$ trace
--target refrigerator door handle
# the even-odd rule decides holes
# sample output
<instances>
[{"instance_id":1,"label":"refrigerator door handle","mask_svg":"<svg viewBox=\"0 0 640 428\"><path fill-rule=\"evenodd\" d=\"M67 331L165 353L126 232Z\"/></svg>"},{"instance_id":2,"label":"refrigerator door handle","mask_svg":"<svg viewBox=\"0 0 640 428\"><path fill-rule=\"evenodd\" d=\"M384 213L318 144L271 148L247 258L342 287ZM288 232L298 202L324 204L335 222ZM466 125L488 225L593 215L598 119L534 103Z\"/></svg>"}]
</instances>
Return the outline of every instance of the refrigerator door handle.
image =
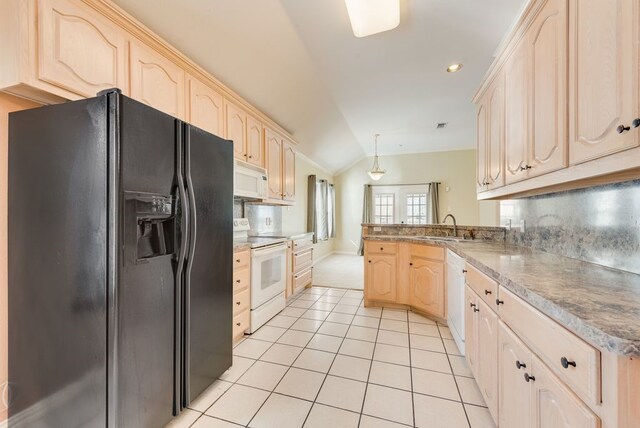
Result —
<instances>
[{"instance_id":1,"label":"refrigerator door handle","mask_svg":"<svg viewBox=\"0 0 640 428\"><path fill-rule=\"evenodd\" d=\"M184 389L183 406L185 406L191 401L190 392L190 295L190 284L193 261L195 254L197 227L197 221L195 201L195 193L193 189L193 184L191 176L191 151L190 132L187 124L183 126L184 144L184 157L186 188L188 196L189 210L189 245L186 264L184 290L184 309L185 313L184 320L184 367L183 372L184 380L183 385Z\"/></svg>"},{"instance_id":2,"label":"refrigerator door handle","mask_svg":"<svg viewBox=\"0 0 640 428\"><path fill-rule=\"evenodd\" d=\"M174 377L175 381L174 386L174 415L178 416L182 407L182 392L183 376L182 367L184 362L183 345L183 325L184 319L182 310L183 290L184 286L183 281L183 274L187 250L188 239L190 224L188 200L183 175L183 132L181 122L176 121L176 169L178 188L178 197L177 206L180 210L180 214L177 218L179 222L180 232L180 243L179 250L177 254L177 263L175 283L175 320L174 325L175 347Z\"/></svg>"}]
</instances>

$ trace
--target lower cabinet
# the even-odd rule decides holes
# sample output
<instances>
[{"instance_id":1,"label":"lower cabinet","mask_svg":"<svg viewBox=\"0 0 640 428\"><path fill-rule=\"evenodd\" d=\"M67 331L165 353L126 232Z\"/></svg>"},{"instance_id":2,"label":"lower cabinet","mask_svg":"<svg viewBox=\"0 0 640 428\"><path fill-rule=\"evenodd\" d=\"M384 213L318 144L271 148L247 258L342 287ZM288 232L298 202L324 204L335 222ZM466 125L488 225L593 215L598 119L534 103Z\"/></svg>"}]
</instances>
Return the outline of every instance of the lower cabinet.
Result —
<instances>
[{"instance_id":1,"label":"lower cabinet","mask_svg":"<svg viewBox=\"0 0 640 428\"><path fill-rule=\"evenodd\" d=\"M429 245L368 240L365 244L365 303L369 304L373 302L407 305L414 309L441 319L446 318L445 252L443 247Z\"/></svg>"},{"instance_id":2,"label":"lower cabinet","mask_svg":"<svg viewBox=\"0 0 640 428\"><path fill-rule=\"evenodd\" d=\"M287 280L286 297L288 298L296 294L308 286L312 285L313 279L313 242L311 238L306 237L299 239L288 241L287 262Z\"/></svg>"},{"instance_id":3,"label":"lower cabinet","mask_svg":"<svg viewBox=\"0 0 640 428\"><path fill-rule=\"evenodd\" d=\"M473 367L472 371L483 397L494 420L498 420L498 315L466 285L466 293L469 309L467 313L465 335L465 346L469 365Z\"/></svg>"},{"instance_id":4,"label":"lower cabinet","mask_svg":"<svg viewBox=\"0 0 640 428\"><path fill-rule=\"evenodd\" d=\"M251 278L250 271L250 250L234 251L233 276L233 319L232 334L233 342L244 336L245 331L249 330L250 326L250 282Z\"/></svg>"},{"instance_id":5,"label":"lower cabinet","mask_svg":"<svg viewBox=\"0 0 640 428\"><path fill-rule=\"evenodd\" d=\"M499 376L499 426L504 427L543 428L567 428L571 427L596 428L600 426L600 420L577 396L554 375L502 321L499 321L499 351L498 360L500 369Z\"/></svg>"}]
</instances>

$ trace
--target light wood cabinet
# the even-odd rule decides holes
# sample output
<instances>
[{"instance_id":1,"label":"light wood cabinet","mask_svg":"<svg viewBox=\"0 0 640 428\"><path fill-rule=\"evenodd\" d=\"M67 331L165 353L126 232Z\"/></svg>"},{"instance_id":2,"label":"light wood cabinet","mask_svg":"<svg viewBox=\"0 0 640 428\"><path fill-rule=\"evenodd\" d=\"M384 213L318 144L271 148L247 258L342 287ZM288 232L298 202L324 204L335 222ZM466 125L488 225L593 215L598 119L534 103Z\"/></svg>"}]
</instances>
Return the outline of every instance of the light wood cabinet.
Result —
<instances>
[{"instance_id":1,"label":"light wood cabinet","mask_svg":"<svg viewBox=\"0 0 640 428\"><path fill-rule=\"evenodd\" d=\"M488 181L487 172L487 157L488 153L487 148L487 129L488 117L486 103L483 99L478 106L478 111L476 117L477 143L476 166L476 181L477 191L480 192L487 190Z\"/></svg>"},{"instance_id":2,"label":"light wood cabinet","mask_svg":"<svg viewBox=\"0 0 640 428\"><path fill-rule=\"evenodd\" d=\"M264 145L264 135L261 122L256 118L248 113L247 115L246 125L247 129L246 134L247 162L260 167L264 167L264 162L265 158L264 154L265 150Z\"/></svg>"},{"instance_id":3,"label":"light wood cabinet","mask_svg":"<svg viewBox=\"0 0 640 428\"><path fill-rule=\"evenodd\" d=\"M311 238L301 238L288 242L288 259L287 263L288 269L287 280L288 288L286 294L287 298L297 293L307 287L312 285L313 281L313 242Z\"/></svg>"},{"instance_id":4,"label":"light wood cabinet","mask_svg":"<svg viewBox=\"0 0 640 428\"><path fill-rule=\"evenodd\" d=\"M501 321L499 321L498 346L498 365L499 369L498 376L499 385L498 389L499 403L499 427L510 427L533 428L532 414L532 392L530 386L524 379L524 373L532 368L531 353L521 340Z\"/></svg>"},{"instance_id":5,"label":"light wood cabinet","mask_svg":"<svg viewBox=\"0 0 640 428\"><path fill-rule=\"evenodd\" d=\"M475 313L477 320L477 339L476 337L477 350L479 357L477 361L477 373L476 378L483 397L494 420L498 420L498 330L498 315L480 298L477 302L477 308L479 311Z\"/></svg>"},{"instance_id":6,"label":"light wood cabinet","mask_svg":"<svg viewBox=\"0 0 640 428\"><path fill-rule=\"evenodd\" d=\"M568 0L547 0L530 27L528 38L531 62L529 66L531 86L530 144L526 168L527 178L565 168L568 163L567 118L567 75L568 61L567 57L568 35Z\"/></svg>"},{"instance_id":7,"label":"light wood cabinet","mask_svg":"<svg viewBox=\"0 0 640 428\"><path fill-rule=\"evenodd\" d=\"M446 299L445 290L444 263L427 259L423 257L417 256L412 253L410 260L409 275L409 291L408 296L410 305L418 310L430 313L440 318L445 318Z\"/></svg>"},{"instance_id":8,"label":"light wood cabinet","mask_svg":"<svg viewBox=\"0 0 640 428\"><path fill-rule=\"evenodd\" d=\"M479 299L467 284L465 287L465 357L472 374L477 378L478 374L478 345L477 341L478 335L478 325L476 313L480 310L478 307L478 301Z\"/></svg>"},{"instance_id":9,"label":"light wood cabinet","mask_svg":"<svg viewBox=\"0 0 640 428\"><path fill-rule=\"evenodd\" d=\"M635 118L639 118L638 63L638 2L630 0L608 0L592 1L570 0L570 87L569 110L570 120L570 160L573 165L638 145L639 133L633 128L626 130Z\"/></svg>"},{"instance_id":10,"label":"light wood cabinet","mask_svg":"<svg viewBox=\"0 0 640 428\"><path fill-rule=\"evenodd\" d=\"M233 263L233 308L233 316L232 337L234 342L243 337L246 331L250 329L250 297L251 293L250 280L251 276L250 267L250 261L251 255L250 250L243 250L234 252Z\"/></svg>"},{"instance_id":11,"label":"light wood cabinet","mask_svg":"<svg viewBox=\"0 0 640 428\"><path fill-rule=\"evenodd\" d=\"M379 301L391 302L395 303L397 294L396 285L396 256L383 254L368 254L365 258L365 270L367 287L365 287L367 299Z\"/></svg>"},{"instance_id":12,"label":"light wood cabinet","mask_svg":"<svg viewBox=\"0 0 640 428\"><path fill-rule=\"evenodd\" d=\"M187 76L188 94L189 97L187 103L188 110L187 115L188 122L204 130L221 137L225 136L224 127L224 112L223 97L221 94L192 76Z\"/></svg>"},{"instance_id":13,"label":"light wood cabinet","mask_svg":"<svg viewBox=\"0 0 640 428\"><path fill-rule=\"evenodd\" d=\"M487 102L489 110L488 121L487 161L488 190L504 186L504 128L505 124L504 119L504 78L501 73L496 79L490 89Z\"/></svg>"},{"instance_id":14,"label":"light wood cabinet","mask_svg":"<svg viewBox=\"0 0 640 428\"><path fill-rule=\"evenodd\" d=\"M184 119L185 103L184 87L185 83L184 72L180 67L152 49L136 41L130 41L130 48L131 97L137 100L177 118Z\"/></svg>"},{"instance_id":15,"label":"light wood cabinet","mask_svg":"<svg viewBox=\"0 0 640 428\"><path fill-rule=\"evenodd\" d=\"M558 428L578 427L583 428L600 428L600 420L585 404L580 401L574 393L558 380L546 366L537 358L533 356L529 383L531 384L533 398L532 411L533 427ZM510 390L504 393L511 394Z\"/></svg>"},{"instance_id":16,"label":"light wood cabinet","mask_svg":"<svg viewBox=\"0 0 640 428\"><path fill-rule=\"evenodd\" d=\"M295 185L295 178L296 180L295 169L296 153L294 145L288 140L284 138L283 143L283 170L282 175L283 199L287 201L295 201L296 196Z\"/></svg>"},{"instance_id":17,"label":"light wood cabinet","mask_svg":"<svg viewBox=\"0 0 640 428\"><path fill-rule=\"evenodd\" d=\"M38 27L40 36L37 40L39 57L38 79L86 97L91 97L101 90L118 87L126 94L128 89L127 74L126 39L120 30L98 14L66 0L39 0L38 5Z\"/></svg>"},{"instance_id":18,"label":"light wood cabinet","mask_svg":"<svg viewBox=\"0 0 640 428\"><path fill-rule=\"evenodd\" d=\"M247 116L245 112L234 104L225 100L226 133L226 138L233 141L234 149L234 157L243 161L247 161L247 139L246 132Z\"/></svg>"},{"instance_id":19,"label":"light wood cabinet","mask_svg":"<svg viewBox=\"0 0 640 428\"><path fill-rule=\"evenodd\" d=\"M516 47L505 65L505 135L505 180L507 184L526 178L527 166L528 131L529 95L529 68L527 39L523 38Z\"/></svg>"},{"instance_id":20,"label":"light wood cabinet","mask_svg":"<svg viewBox=\"0 0 640 428\"><path fill-rule=\"evenodd\" d=\"M277 200L283 198L284 192L282 177L283 173L283 138L277 133L268 128L265 128L266 167L268 174L268 194L269 198Z\"/></svg>"}]
</instances>

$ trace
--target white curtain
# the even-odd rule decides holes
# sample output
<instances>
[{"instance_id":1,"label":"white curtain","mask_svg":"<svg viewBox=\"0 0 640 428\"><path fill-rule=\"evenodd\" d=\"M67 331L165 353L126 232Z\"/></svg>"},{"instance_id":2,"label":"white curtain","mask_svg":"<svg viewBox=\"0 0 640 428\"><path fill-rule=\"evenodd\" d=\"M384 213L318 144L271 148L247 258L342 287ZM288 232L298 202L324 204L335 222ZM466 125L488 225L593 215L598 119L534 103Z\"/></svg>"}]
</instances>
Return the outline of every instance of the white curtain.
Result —
<instances>
[{"instance_id":1,"label":"white curtain","mask_svg":"<svg viewBox=\"0 0 640 428\"><path fill-rule=\"evenodd\" d=\"M307 217L308 231L314 232L314 242L321 241L325 241L336 236L335 197L335 190L334 185L329 183L325 180L318 180L316 175L310 175L308 178L308 204Z\"/></svg>"}]
</instances>

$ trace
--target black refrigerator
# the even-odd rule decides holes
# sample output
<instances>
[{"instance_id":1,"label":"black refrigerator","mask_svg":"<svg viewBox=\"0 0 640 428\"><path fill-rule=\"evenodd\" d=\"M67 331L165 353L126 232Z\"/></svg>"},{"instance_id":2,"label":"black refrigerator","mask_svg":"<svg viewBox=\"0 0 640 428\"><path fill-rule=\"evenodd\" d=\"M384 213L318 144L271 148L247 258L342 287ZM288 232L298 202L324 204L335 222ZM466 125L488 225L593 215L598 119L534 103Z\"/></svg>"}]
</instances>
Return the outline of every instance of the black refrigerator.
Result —
<instances>
[{"instance_id":1,"label":"black refrigerator","mask_svg":"<svg viewBox=\"0 0 640 428\"><path fill-rule=\"evenodd\" d=\"M231 141L224 140L111 90L89 99L13 113L9 116L9 292L9 427L161 427L228 369L232 361L232 263L233 149Z\"/></svg>"}]
</instances>

